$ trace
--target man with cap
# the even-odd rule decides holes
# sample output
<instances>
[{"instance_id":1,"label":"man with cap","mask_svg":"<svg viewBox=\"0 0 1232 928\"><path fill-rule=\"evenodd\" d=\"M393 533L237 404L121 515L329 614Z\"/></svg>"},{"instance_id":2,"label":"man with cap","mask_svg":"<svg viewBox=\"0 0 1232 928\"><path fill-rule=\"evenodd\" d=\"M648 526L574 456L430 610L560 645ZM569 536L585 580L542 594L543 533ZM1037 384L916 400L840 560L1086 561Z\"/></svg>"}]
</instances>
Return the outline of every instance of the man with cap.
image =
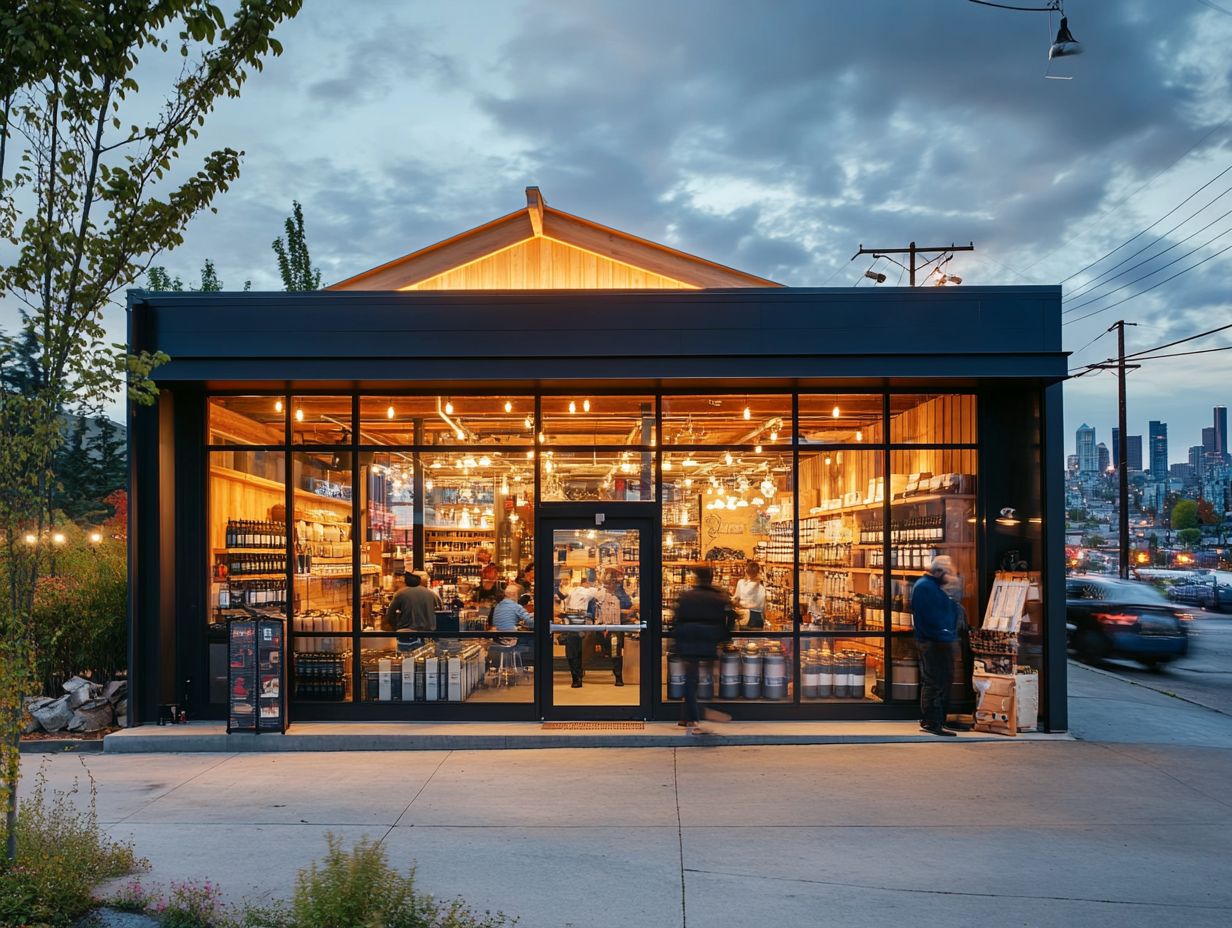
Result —
<instances>
[{"instance_id":1,"label":"man with cap","mask_svg":"<svg viewBox=\"0 0 1232 928\"><path fill-rule=\"evenodd\" d=\"M919 653L921 729L934 735L954 736L955 732L946 728L947 703L953 675L954 650L957 639L958 606L943 589L954 577L953 561L948 555L933 558L929 569L913 586L911 597L914 633Z\"/></svg>"}]
</instances>

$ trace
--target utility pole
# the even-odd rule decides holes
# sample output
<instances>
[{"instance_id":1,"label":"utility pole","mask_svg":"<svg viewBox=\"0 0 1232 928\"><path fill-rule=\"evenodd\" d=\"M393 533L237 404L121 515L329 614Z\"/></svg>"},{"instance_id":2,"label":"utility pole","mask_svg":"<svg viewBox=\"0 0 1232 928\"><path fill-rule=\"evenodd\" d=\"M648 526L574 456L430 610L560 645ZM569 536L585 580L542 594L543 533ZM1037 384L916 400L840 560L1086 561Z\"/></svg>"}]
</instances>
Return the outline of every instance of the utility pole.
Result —
<instances>
[{"instance_id":1,"label":"utility pole","mask_svg":"<svg viewBox=\"0 0 1232 928\"><path fill-rule=\"evenodd\" d=\"M1118 474L1119 495L1119 575L1121 579L1129 579L1129 524L1127 449L1128 442L1127 427L1126 374L1128 368L1136 368L1141 365L1127 365L1125 355L1124 326L1137 324L1120 320L1105 330L1111 332L1114 328L1118 334L1118 354L1115 366L1118 376L1118 429L1120 438L1118 445L1116 466ZM1099 365L1107 368L1113 365Z\"/></svg>"},{"instance_id":2,"label":"utility pole","mask_svg":"<svg viewBox=\"0 0 1232 928\"><path fill-rule=\"evenodd\" d=\"M909 272L909 285L915 288L917 267L916 260L918 254L943 254L948 252L967 251L975 251L973 242L966 246L951 245L942 247L918 247L913 240L907 248L866 249L861 243L858 250L851 260L865 254L871 255L876 258L883 257L893 254L909 254L909 264L906 268Z\"/></svg>"}]
</instances>

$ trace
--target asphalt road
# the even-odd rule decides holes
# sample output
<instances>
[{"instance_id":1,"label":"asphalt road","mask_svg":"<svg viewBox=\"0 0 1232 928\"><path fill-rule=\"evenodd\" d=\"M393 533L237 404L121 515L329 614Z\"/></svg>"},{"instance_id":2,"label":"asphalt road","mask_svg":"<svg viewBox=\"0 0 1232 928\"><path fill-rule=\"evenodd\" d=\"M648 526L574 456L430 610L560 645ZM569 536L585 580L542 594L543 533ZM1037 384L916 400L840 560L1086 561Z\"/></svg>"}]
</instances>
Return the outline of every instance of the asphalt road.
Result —
<instances>
[{"instance_id":1,"label":"asphalt road","mask_svg":"<svg viewBox=\"0 0 1232 928\"><path fill-rule=\"evenodd\" d=\"M1194 633L1190 654L1158 671L1149 670L1131 661L1111 660L1104 662L1100 667L1139 684L1169 695L1173 695L1232 716L1232 616L1194 610Z\"/></svg>"}]
</instances>

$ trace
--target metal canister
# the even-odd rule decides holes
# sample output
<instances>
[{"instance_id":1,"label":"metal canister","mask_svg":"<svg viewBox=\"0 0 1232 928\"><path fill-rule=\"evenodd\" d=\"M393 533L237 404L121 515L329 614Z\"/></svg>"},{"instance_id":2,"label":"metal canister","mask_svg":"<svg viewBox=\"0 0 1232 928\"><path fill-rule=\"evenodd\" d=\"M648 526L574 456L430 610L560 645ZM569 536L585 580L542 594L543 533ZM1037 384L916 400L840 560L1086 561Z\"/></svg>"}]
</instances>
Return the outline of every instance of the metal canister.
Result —
<instances>
[{"instance_id":1,"label":"metal canister","mask_svg":"<svg viewBox=\"0 0 1232 928\"><path fill-rule=\"evenodd\" d=\"M668 654L668 682L667 695L669 699L683 699L685 694L686 663L683 658L675 654Z\"/></svg>"},{"instance_id":2,"label":"metal canister","mask_svg":"<svg viewBox=\"0 0 1232 928\"><path fill-rule=\"evenodd\" d=\"M762 691L763 657L761 653L755 650L749 650L743 653L741 670L742 684L742 694L744 699L760 699Z\"/></svg>"},{"instance_id":3,"label":"metal canister","mask_svg":"<svg viewBox=\"0 0 1232 928\"><path fill-rule=\"evenodd\" d=\"M737 651L724 651L720 658L719 698L726 700L741 698L741 654Z\"/></svg>"},{"instance_id":4,"label":"metal canister","mask_svg":"<svg viewBox=\"0 0 1232 928\"><path fill-rule=\"evenodd\" d=\"M820 679L820 657L817 651L810 649L805 652L802 659L802 669L801 678L802 698L808 699L817 698Z\"/></svg>"},{"instance_id":5,"label":"metal canister","mask_svg":"<svg viewBox=\"0 0 1232 928\"><path fill-rule=\"evenodd\" d=\"M785 699L788 691L787 680L787 664L786 655L781 651L771 651L764 656L764 695L766 699L778 700Z\"/></svg>"},{"instance_id":6,"label":"metal canister","mask_svg":"<svg viewBox=\"0 0 1232 928\"><path fill-rule=\"evenodd\" d=\"M863 652L850 652L850 698L863 699L866 695L866 684L867 654Z\"/></svg>"},{"instance_id":7,"label":"metal canister","mask_svg":"<svg viewBox=\"0 0 1232 928\"><path fill-rule=\"evenodd\" d=\"M829 651L819 651L818 656L818 675L817 694L818 698L824 698L832 696L834 691L834 677L833 654Z\"/></svg>"},{"instance_id":8,"label":"metal canister","mask_svg":"<svg viewBox=\"0 0 1232 928\"><path fill-rule=\"evenodd\" d=\"M834 675L834 696L845 698L850 695L850 667L847 652L835 652L833 657Z\"/></svg>"},{"instance_id":9,"label":"metal canister","mask_svg":"<svg viewBox=\"0 0 1232 928\"><path fill-rule=\"evenodd\" d=\"M706 701L713 699L714 695L714 665L712 661L704 660L699 662L698 669L698 679L697 696L699 700Z\"/></svg>"}]
</instances>

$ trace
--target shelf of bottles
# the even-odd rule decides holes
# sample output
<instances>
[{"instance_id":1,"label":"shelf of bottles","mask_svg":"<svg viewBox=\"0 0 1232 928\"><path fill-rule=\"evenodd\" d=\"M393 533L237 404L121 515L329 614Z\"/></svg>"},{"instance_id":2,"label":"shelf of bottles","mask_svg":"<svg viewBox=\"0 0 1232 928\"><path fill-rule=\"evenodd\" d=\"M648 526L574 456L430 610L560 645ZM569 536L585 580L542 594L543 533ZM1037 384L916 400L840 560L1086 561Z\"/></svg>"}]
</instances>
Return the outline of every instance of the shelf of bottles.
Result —
<instances>
[{"instance_id":1,"label":"shelf of bottles","mask_svg":"<svg viewBox=\"0 0 1232 928\"><path fill-rule=\"evenodd\" d=\"M334 637L309 637L295 636L292 659L292 676L295 698L299 700L339 702L349 700L351 693L351 671L352 661L351 638L342 636Z\"/></svg>"},{"instance_id":2,"label":"shelf of bottles","mask_svg":"<svg viewBox=\"0 0 1232 928\"><path fill-rule=\"evenodd\" d=\"M224 533L224 547L213 549L213 575L215 582L216 614L219 621L231 614L247 609L284 611L287 601L286 568L286 526L284 522L232 518L227 521Z\"/></svg>"}]
</instances>

